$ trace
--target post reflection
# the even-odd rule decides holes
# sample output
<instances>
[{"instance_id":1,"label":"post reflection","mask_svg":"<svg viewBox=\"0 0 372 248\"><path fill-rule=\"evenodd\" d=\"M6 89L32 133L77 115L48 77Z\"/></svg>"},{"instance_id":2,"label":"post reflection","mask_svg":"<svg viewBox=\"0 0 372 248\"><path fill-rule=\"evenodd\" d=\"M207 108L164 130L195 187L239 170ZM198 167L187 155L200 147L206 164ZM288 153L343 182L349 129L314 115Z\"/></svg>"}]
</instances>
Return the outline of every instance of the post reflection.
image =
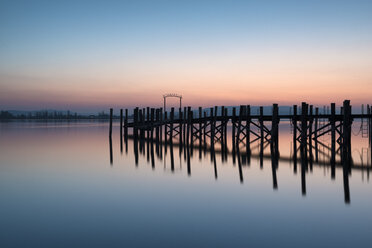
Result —
<instances>
[{"instance_id":1,"label":"post reflection","mask_svg":"<svg viewBox=\"0 0 372 248\"><path fill-rule=\"evenodd\" d=\"M170 161L170 171L174 173L176 160L185 161L187 165L187 175L191 177L191 167L193 162L204 163L209 163L213 168L213 175L215 180L219 179L218 166L219 163L233 166L237 164L239 183L244 183L244 176L252 162L251 160L257 161L259 167L265 174L264 165L271 161L272 186L275 191L279 189L279 182L278 172L280 161L290 163L293 167L292 174L297 175L298 165L300 165L300 191L303 196L307 195L306 176L312 172L312 166L330 168L331 180L335 179L337 168L341 168L343 175L344 203L350 204L350 196L349 177L352 170L364 169L365 166L361 167L357 164L353 163L350 155L344 154L349 148L340 148L337 152L341 157L341 161L332 159L332 151L326 153L327 149L333 149L320 141L309 144L302 142L300 138L293 138L295 144L291 143L291 152L290 156L279 156L279 149L278 144L272 144L271 139L259 139L256 144L247 148L246 144L235 143L232 147L233 149L229 150L226 137L219 141L221 145L211 145L210 142L203 140L196 142L188 141L187 130L185 130L186 136L180 143L170 137L165 141L160 138L140 138L142 135L137 135L138 139L133 136L124 137L125 149L128 154L128 144L133 144L133 149L135 166L138 166L141 157L155 170L155 163L156 159L163 161L167 160ZM110 164L113 164L112 141L110 137L109 143L110 147ZM370 165L367 165L368 177L369 178ZM174 154L178 149L178 155L176 159ZM193 159L193 151L198 155ZM221 160L217 159L217 156L221 156ZM314 143L319 147L314 148ZM120 149L124 145L120 143ZM229 156L231 159L229 163Z\"/></svg>"}]
</instances>

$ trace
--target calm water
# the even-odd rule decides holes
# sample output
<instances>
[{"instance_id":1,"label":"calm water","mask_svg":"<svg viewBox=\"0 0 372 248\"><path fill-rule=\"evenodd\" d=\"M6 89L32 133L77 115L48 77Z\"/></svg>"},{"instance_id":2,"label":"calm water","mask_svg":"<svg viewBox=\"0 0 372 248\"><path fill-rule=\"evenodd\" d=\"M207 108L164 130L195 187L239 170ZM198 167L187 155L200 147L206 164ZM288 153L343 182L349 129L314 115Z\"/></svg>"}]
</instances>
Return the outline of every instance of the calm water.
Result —
<instances>
[{"instance_id":1,"label":"calm water","mask_svg":"<svg viewBox=\"0 0 372 248\"><path fill-rule=\"evenodd\" d=\"M180 152L178 147L157 150L155 145L140 151L136 166L133 141L129 140L121 153L119 130L117 124L114 129L111 159L107 123L90 122L62 123L13 122L0 124L0 247L246 247L250 246L269 247L372 247L372 187L368 168L369 156L368 139L353 136L353 158L356 163L365 165L359 169L353 169L349 179L350 203L345 202L345 187L342 167L336 167L335 178L331 179L331 168L321 163L315 164L303 174L299 165L295 174L292 161L284 159L279 160L278 168L273 169L271 159L265 156L261 167L259 156L253 155L249 164L244 157L234 163L232 155L223 160L220 153L213 154L195 149L191 155ZM288 127L281 127L280 140L281 157L291 157L291 135ZM253 154L257 154L257 150L253 149Z\"/></svg>"}]
</instances>

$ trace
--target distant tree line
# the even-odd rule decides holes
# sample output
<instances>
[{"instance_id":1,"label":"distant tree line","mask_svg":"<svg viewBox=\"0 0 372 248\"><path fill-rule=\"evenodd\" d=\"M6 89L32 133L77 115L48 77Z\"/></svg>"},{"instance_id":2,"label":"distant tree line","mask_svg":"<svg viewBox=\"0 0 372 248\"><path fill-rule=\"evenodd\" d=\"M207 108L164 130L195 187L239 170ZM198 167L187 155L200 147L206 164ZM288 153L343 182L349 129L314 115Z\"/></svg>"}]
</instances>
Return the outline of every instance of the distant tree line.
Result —
<instances>
[{"instance_id":1,"label":"distant tree line","mask_svg":"<svg viewBox=\"0 0 372 248\"><path fill-rule=\"evenodd\" d=\"M24 120L32 119L37 120L62 120L95 119L108 119L110 118L109 114L108 114L103 111L99 112L98 114L92 115L82 115L75 112L67 111L61 112L63 111L39 111L29 112L26 114L19 114L17 115L12 113L8 111L0 111L0 120L11 120L15 119ZM114 118L119 118L116 116L114 116Z\"/></svg>"}]
</instances>

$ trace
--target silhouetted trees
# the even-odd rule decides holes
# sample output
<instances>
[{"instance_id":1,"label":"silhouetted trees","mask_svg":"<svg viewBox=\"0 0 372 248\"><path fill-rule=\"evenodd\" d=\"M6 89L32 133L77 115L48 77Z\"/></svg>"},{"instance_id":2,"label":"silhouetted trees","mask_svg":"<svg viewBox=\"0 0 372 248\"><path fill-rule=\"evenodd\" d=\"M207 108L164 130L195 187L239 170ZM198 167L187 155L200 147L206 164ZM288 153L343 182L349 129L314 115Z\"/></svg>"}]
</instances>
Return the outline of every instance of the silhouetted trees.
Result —
<instances>
[{"instance_id":1,"label":"silhouetted trees","mask_svg":"<svg viewBox=\"0 0 372 248\"><path fill-rule=\"evenodd\" d=\"M109 114L102 111L97 114L93 115L83 115L76 113L78 112L64 111L51 111L43 110L41 111L35 111L26 113L18 114L12 114L11 112L7 111L1 111L0 114L0 120L24 120L28 119L33 120L68 120L89 119L102 119L102 120L110 118ZM114 118L119 118L118 116L114 116Z\"/></svg>"}]
</instances>

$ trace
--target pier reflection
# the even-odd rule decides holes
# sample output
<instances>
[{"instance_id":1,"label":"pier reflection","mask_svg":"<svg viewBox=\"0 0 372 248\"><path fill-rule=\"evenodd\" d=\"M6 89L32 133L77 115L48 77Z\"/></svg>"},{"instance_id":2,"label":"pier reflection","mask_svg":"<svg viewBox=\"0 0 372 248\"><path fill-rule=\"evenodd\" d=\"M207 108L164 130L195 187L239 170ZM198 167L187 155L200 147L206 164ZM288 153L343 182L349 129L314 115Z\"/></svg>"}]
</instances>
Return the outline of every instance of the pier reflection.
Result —
<instances>
[{"instance_id":1,"label":"pier reflection","mask_svg":"<svg viewBox=\"0 0 372 248\"><path fill-rule=\"evenodd\" d=\"M307 144L298 147L291 144L291 152L290 156L283 156L279 154L279 147L264 139L257 142L253 145L239 144L232 145L232 150L229 149L227 140L210 145L210 143L203 140L198 142L178 142L175 140L167 140L146 138L139 135L139 137L131 136L127 136L120 140L120 149L122 152L124 140L126 154L128 154L128 146L132 145L133 149L135 166L140 165L141 158L155 170L156 168L156 161L164 161L164 169L169 169L173 174L176 170L175 164L180 164L179 169L182 170L182 160L186 163L187 176L192 176L192 163L197 161L202 164L209 163L213 168L215 180L218 180L219 174L218 169L219 165L225 165L233 167L237 165L237 179L242 185L244 182L244 167L250 167L252 159L256 159L261 170L266 165L271 163L272 187L275 191L279 189L279 180L278 176L279 164L288 164L293 167L292 173L297 176L299 164L300 166L300 191L304 197L307 193L306 176L312 172L314 166L319 167L330 168L330 180L335 180L336 174L336 168L342 169L342 174L344 194L344 201L347 205L351 202L349 180L352 170L362 170L364 179L364 171L367 171L367 180L369 180L369 172L371 168L370 160L366 163L362 160L362 164L354 163L351 154L346 154L349 149L339 150L335 153L340 155L340 160L332 159L331 147L320 141L315 144ZM110 151L110 164L113 164L112 138L109 139ZM166 160L171 162L167 165ZM370 154L369 149L366 153Z\"/></svg>"}]
</instances>

